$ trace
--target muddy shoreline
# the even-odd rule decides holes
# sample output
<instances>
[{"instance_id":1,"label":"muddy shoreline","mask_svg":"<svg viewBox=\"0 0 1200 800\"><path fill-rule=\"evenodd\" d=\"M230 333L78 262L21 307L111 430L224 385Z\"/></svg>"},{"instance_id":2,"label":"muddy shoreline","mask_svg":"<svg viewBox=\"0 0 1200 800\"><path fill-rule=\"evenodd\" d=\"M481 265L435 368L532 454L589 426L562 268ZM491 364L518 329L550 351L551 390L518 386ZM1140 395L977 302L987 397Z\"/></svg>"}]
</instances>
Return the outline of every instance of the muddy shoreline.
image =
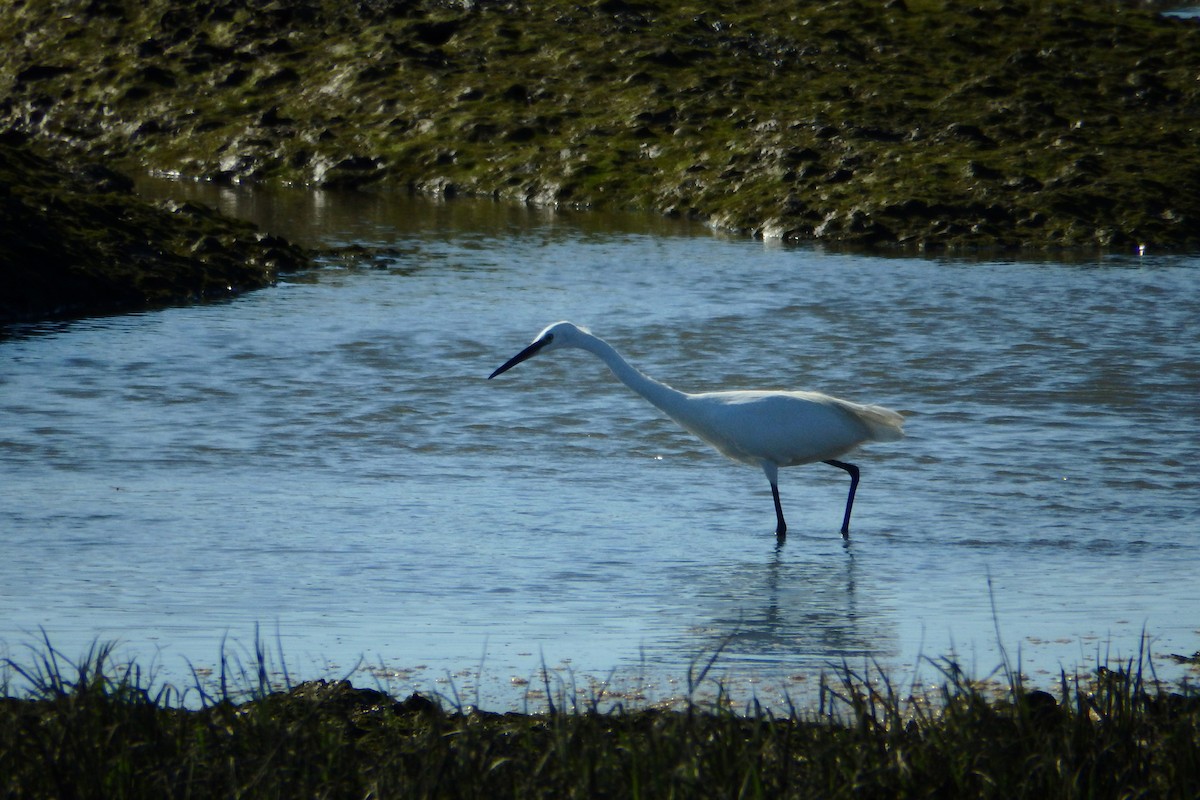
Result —
<instances>
[{"instance_id":1,"label":"muddy shoreline","mask_svg":"<svg viewBox=\"0 0 1200 800\"><path fill-rule=\"evenodd\" d=\"M308 268L311 256L299 247L199 204L180 202L149 203L135 195L131 178L94 162L51 160L35 154L20 138L0 138L0 296L0 324L127 311L180 303L222 299L272 284L279 273Z\"/></svg>"}]
</instances>

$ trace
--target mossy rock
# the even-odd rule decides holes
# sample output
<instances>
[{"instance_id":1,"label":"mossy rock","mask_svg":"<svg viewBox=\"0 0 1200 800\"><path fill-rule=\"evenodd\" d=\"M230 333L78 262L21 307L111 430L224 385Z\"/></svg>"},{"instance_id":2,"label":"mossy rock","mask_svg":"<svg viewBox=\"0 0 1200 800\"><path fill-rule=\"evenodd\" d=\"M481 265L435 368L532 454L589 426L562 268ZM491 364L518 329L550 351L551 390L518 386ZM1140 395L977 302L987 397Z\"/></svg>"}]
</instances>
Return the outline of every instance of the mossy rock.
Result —
<instances>
[{"instance_id":1,"label":"mossy rock","mask_svg":"<svg viewBox=\"0 0 1200 800\"><path fill-rule=\"evenodd\" d=\"M124 175L96 164L61 164L37 155L12 136L0 142L0 323L138 309L176 303L225 297L271 284L279 271L293 271L309 265L308 255L297 246L260 231L248 223L230 219L205 206L185 203L150 204L132 193L133 182Z\"/></svg>"},{"instance_id":2,"label":"mossy rock","mask_svg":"<svg viewBox=\"0 0 1200 800\"><path fill-rule=\"evenodd\" d=\"M2 5L0 124L134 168L213 179L366 186L384 183L429 193L482 195L548 205L635 208L702 219L717 228L795 240L815 239L890 247L1193 248L1200 244L1200 152L1194 132L1200 113L1200 25L1113 0L996 0L967 4L926 0L836 0L788 4L767 0L550 0L529 4L506 0L267 0L181 4L165 0L52 0Z\"/></svg>"}]
</instances>

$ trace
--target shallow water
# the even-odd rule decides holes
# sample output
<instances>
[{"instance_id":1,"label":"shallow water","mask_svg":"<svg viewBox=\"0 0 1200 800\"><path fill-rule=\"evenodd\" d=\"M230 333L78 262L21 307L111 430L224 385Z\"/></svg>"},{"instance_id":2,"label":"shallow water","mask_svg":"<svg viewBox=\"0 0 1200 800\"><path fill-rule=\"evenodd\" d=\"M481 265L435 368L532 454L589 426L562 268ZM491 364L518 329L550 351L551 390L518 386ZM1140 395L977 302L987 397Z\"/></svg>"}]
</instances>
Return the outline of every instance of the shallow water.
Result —
<instances>
[{"instance_id":1,"label":"shallow water","mask_svg":"<svg viewBox=\"0 0 1200 800\"><path fill-rule=\"evenodd\" d=\"M938 675L923 659L951 656L979 676L1001 664L998 641L1035 681L1138 653L1145 632L1156 655L1199 651L1200 377L1198 258L1114 256L1071 264L851 256L723 239L688 225L637 217L542 213L484 203L427 204L394 197L171 186L310 242L384 247L368 266L337 263L228 302L14 329L0 343L0 655L26 661L42 630L69 657L104 639L178 684L218 664L221 648L252 662L256 625L270 650L281 650L292 679L350 674L357 683L446 693L492 708L541 707L539 667L551 667L552 688L594 692L594 679L650 700L684 693L687 675L720 649L712 671L740 699L802 697L833 664L880 664L901 684ZM846 475L819 464L780 473L790 537L777 548L769 487L760 473L724 460L617 383L598 360L578 350L531 360L492 382L485 377L550 322L565 318L590 326L644 370L680 388L810 388L905 411L909 438L854 454L863 471L850 543L838 536ZM1159 658L1164 676L1184 674Z\"/></svg>"}]
</instances>

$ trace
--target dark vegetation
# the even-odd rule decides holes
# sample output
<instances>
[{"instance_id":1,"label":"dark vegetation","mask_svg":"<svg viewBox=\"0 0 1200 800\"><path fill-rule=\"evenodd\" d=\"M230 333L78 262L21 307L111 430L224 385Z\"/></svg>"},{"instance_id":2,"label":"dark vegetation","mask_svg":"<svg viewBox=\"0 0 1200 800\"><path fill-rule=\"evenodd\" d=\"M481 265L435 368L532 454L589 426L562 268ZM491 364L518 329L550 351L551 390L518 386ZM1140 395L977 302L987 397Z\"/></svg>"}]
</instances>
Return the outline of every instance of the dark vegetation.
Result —
<instances>
[{"instance_id":1,"label":"dark vegetation","mask_svg":"<svg viewBox=\"0 0 1200 800\"><path fill-rule=\"evenodd\" d=\"M820 708L778 716L754 705L742 713L687 704L673 709L602 707L601 698L539 714L496 714L440 703L418 694L399 702L382 691L355 687L345 681L314 681L272 691L261 656L257 671L240 673L236 689L223 669L216 689L197 677L190 709L179 705L186 695L153 684L134 666L118 664L110 647L97 647L75 664L48 645L32 666L10 662L0 704L0 795L16 798L325 797L525 797L1005 798L1193 798L1200 794L1200 698L1190 691L1170 693L1152 681L1141 658L1082 682L1063 677L1057 694L1027 690L1013 676L1001 697L970 683L951 661L942 665L943 687L921 701L903 697L891 685L846 669L822 683ZM12 680L27 686L15 697Z\"/></svg>"}]
</instances>

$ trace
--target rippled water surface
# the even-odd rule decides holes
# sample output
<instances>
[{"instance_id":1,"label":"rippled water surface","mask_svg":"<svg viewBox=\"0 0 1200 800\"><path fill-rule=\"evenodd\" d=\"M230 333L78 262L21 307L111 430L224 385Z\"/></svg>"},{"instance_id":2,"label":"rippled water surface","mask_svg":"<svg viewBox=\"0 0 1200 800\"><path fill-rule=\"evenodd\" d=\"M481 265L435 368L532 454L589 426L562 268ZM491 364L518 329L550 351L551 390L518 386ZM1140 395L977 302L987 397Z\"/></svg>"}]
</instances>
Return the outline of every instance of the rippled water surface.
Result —
<instances>
[{"instance_id":1,"label":"rippled water surface","mask_svg":"<svg viewBox=\"0 0 1200 800\"><path fill-rule=\"evenodd\" d=\"M13 329L0 342L0 652L23 661L42 630L68 656L107 639L176 682L218 663L221 648L251 659L256 625L272 651L282 651L292 678L351 675L360 684L443 692L498 708L537 705L542 663L559 685L590 689L593 678L654 698L682 693L689 667L723 647L710 675L769 702L804 693L830 665L879 663L901 681L937 673L919 657L953 656L980 675L1000 664L999 640L1035 679L1138 653L1144 631L1158 655L1200 651L1200 363L1198 259L1153 257L1041 263L872 258L717 238L703 230L651 219L543 214L486 204L427 205L396 198L303 193L267 195L177 186L309 243L382 248L229 302ZM599 361L580 350L548 354L489 382L486 375L558 318L590 326L645 371L680 388L811 388L906 412L908 438L853 455L863 471L850 543L838 536L846 474L819 464L780 473L791 535L777 548L769 487L761 473L724 460L616 382Z\"/></svg>"}]
</instances>

